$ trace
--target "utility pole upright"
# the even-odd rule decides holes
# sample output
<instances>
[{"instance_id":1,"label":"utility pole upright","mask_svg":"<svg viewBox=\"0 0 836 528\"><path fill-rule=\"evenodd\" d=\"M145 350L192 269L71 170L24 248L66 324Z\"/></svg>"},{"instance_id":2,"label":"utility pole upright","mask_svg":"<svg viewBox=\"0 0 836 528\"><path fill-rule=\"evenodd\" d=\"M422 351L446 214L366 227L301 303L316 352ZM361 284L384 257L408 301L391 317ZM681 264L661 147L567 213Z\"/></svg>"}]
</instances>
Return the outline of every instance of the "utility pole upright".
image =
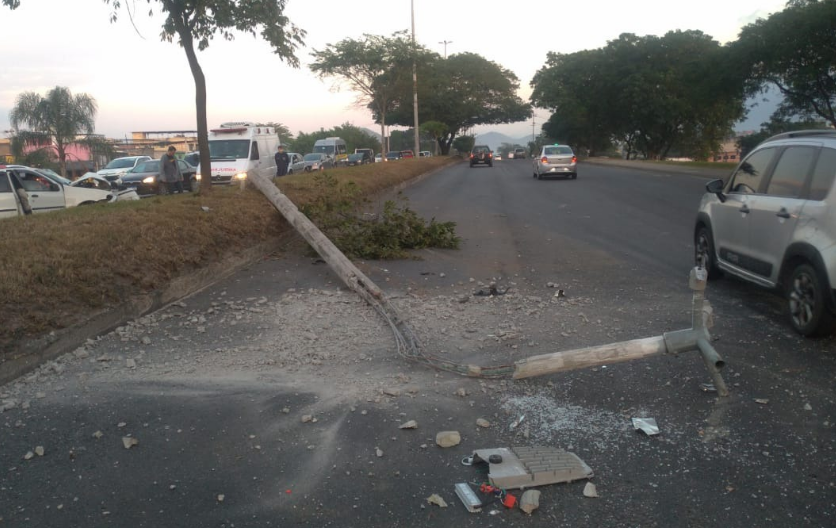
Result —
<instances>
[{"instance_id":1,"label":"utility pole upright","mask_svg":"<svg viewBox=\"0 0 836 528\"><path fill-rule=\"evenodd\" d=\"M413 114L414 120L414 156L419 157L420 147L419 123L418 112L417 72L416 58L415 56L417 51L416 47L415 32L414 0L411 0L411 12L413 65L413 106L414 110Z\"/></svg>"}]
</instances>

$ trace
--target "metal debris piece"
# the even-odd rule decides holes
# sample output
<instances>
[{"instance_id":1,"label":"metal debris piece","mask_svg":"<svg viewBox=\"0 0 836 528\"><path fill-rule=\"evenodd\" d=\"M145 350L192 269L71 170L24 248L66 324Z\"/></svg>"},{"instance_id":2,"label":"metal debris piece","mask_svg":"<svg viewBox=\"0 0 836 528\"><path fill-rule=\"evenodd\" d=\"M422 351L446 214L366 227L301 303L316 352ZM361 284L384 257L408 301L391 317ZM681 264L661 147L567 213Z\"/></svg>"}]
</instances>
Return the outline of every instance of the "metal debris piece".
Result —
<instances>
[{"instance_id":1,"label":"metal debris piece","mask_svg":"<svg viewBox=\"0 0 836 528\"><path fill-rule=\"evenodd\" d=\"M754 399L755 403L757 403L763 405L765 405L769 403L769 399L761 398L756 398Z\"/></svg>"},{"instance_id":2,"label":"metal debris piece","mask_svg":"<svg viewBox=\"0 0 836 528\"><path fill-rule=\"evenodd\" d=\"M632 418L632 422L635 430L639 430L643 431L646 435L651 436L659 434L660 432L659 428L654 418Z\"/></svg>"},{"instance_id":3,"label":"metal debris piece","mask_svg":"<svg viewBox=\"0 0 836 528\"><path fill-rule=\"evenodd\" d=\"M597 492L596 486L592 483L588 482L585 486L583 490L583 495L588 498L598 498L599 496Z\"/></svg>"},{"instance_id":4,"label":"metal debris piece","mask_svg":"<svg viewBox=\"0 0 836 528\"><path fill-rule=\"evenodd\" d=\"M446 508L448 506L444 499L437 494L432 494L431 496L426 499L426 500L429 504L433 504L437 505L442 508Z\"/></svg>"},{"instance_id":5,"label":"metal debris piece","mask_svg":"<svg viewBox=\"0 0 836 528\"><path fill-rule=\"evenodd\" d=\"M511 431L515 430L524 420L525 418L525 414L523 414L510 424L509 429Z\"/></svg>"},{"instance_id":6,"label":"metal debris piece","mask_svg":"<svg viewBox=\"0 0 836 528\"><path fill-rule=\"evenodd\" d=\"M704 392L717 392L717 390L713 383L701 383L700 385L700 389Z\"/></svg>"},{"instance_id":7,"label":"metal debris piece","mask_svg":"<svg viewBox=\"0 0 836 528\"><path fill-rule=\"evenodd\" d=\"M481 502L468 483L457 483L455 486L455 492L467 510L472 513L477 513L481 511Z\"/></svg>"},{"instance_id":8,"label":"metal debris piece","mask_svg":"<svg viewBox=\"0 0 836 528\"><path fill-rule=\"evenodd\" d=\"M413 420L409 420L399 426L399 429L415 429L419 426L418 425L417 421Z\"/></svg>"}]
</instances>

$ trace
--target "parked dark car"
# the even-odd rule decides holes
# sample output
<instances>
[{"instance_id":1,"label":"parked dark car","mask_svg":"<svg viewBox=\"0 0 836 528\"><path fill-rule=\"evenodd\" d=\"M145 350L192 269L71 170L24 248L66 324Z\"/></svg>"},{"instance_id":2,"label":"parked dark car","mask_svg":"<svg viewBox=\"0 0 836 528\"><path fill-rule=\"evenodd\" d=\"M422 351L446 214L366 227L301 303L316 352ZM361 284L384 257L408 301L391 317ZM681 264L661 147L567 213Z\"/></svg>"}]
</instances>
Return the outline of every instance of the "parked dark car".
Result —
<instances>
[{"instance_id":1,"label":"parked dark car","mask_svg":"<svg viewBox=\"0 0 836 528\"><path fill-rule=\"evenodd\" d=\"M393 161L402 160L403 156L401 152L399 151L391 151L387 153L385 157L385 161Z\"/></svg>"},{"instance_id":2,"label":"parked dark car","mask_svg":"<svg viewBox=\"0 0 836 528\"><path fill-rule=\"evenodd\" d=\"M357 152L359 153L349 154L346 162L347 166L351 166L362 165L366 164L371 163L368 153L364 152Z\"/></svg>"},{"instance_id":3,"label":"parked dark car","mask_svg":"<svg viewBox=\"0 0 836 528\"><path fill-rule=\"evenodd\" d=\"M139 196L148 196L160 194L161 190L159 179L160 169L160 164L159 160L150 160L139 164L122 177L122 183L126 188L135 190ZM178 160L177 162L183 175L183 186L184 190L189 191L196 190L197 186L195 177L197 172L196 167L183 160Z\"/></svg>"},{"instance_id":4,"label":"parked dark car","mask_svg":"<svg viewBox=\"0 0 836 528\"><path fill-rule=\"evenodd\" d=\"M471 168L478 164L485 164L492 168L493 158L493 154L489 147L485 145L475 145L471 151L470 156L470 166Z\"/></svg>"}]
</instances>

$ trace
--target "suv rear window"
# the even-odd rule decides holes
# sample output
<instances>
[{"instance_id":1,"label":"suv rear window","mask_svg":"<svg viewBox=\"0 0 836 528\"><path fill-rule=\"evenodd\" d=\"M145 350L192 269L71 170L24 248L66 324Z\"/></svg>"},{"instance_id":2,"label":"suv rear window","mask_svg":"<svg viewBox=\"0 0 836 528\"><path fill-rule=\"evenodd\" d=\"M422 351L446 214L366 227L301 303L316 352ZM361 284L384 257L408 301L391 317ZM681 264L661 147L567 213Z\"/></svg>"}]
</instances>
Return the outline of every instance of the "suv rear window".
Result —
<instances>
[{"instance_id":1,"label":"suv rear window","mask_svg":"<svg viewBox=\"0 0 836 528\"><path fill-rule=\"evenodd\" d=\"M730 191L736 193L752 194L757 193L766 170L769 166L774 156L775 152L775 148L766 148L755 152L748 157L740 166L733 176Z\"/></svg>"},{"instance_id":2,"label":"suv rear window","mask_svg":"<svg viewBox=\"0 0 836 528\"><path fill-rule=\"evenodd\" d=\"M820 201L824 199L828 194L836 176L836 150L828 148L823 148L820 153L813 175L808 199Z\"/></svg>"}]
</instances>

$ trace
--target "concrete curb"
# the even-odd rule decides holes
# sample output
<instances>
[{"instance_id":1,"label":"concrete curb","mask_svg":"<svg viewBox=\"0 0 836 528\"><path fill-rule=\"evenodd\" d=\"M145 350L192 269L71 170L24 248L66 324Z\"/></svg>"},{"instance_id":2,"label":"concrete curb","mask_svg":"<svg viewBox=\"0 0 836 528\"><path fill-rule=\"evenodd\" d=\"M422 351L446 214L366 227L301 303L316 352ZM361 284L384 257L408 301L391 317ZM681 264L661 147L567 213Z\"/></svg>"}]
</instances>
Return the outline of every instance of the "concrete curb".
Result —
<instances>
[{"instance_id":1,"label":"concrete curb","mask_svg":"<svg viewBox=\"0 0 836 528\"><path fill-rule=\"evenodd\" d=\"M587 158L580 161L585 163L623 168L629 168L644 171L671 174L679 174L693 176L708 179L726 179L730 174L732 170L724 169L699 168L656 163L637 160L623 160L604 158Z\"/></svg>"},{"instance_id":2,"label":"concrete curb","mask_svg":"<svg viewBox=\"0 0 836 528\"><path fill-rule=\"evenodd\" d=\"M297 237L297 233L288 226L287 230L281 233L274 239L228 256L221 260L174 279L162 289L133 297L117 305L93 314L82 322L20 344L0 358L0 385L5 384L36 368L43 363L74 350L84 344L88 338L104 334L130 321L157 310L173 302L191 295L214 284L253 263L263 256L276 250ZM378 196L399 192L454 164L453 162L417 176L379 193Z\"/></svg>"}]
</instances>

